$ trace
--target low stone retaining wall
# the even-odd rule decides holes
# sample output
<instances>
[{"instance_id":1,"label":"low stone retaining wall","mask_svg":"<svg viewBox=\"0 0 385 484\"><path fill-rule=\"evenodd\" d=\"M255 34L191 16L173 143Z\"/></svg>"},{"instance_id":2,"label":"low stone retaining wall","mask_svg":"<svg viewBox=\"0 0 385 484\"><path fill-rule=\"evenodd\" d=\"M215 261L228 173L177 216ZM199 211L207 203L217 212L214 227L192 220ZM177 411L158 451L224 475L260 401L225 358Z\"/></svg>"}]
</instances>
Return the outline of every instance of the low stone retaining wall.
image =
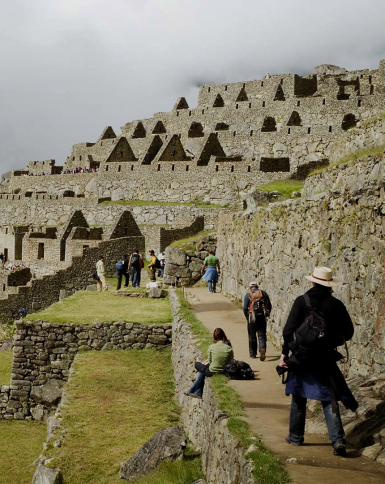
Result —
<instances>
[{"instance_id":1,"label":"low stone retaining wall","mask_svg":"<svg viewBox=\"0 0 385 484\"><path fill-rule=\"evenodd\" d=\"M89 325L59 324L38 320L33 322L16 322L16 331L14 339L12 371L10 385L0 387L0 419L41 420L52 412L61 396L63 383L68 380L69 370L78 351L152 348L171 344L172 324L150 326L120 322L99 322Z\"/></svg>"},{"instance_id":2,"label":"low stone retaining wall","mask_svg":"<svg viewBox=\"0 0 385 484\"><path fill-rule=\"evenodd\" d=\"M176 384L176 397L182 409L182 419L184 428L194 446L201 451L203 472L206 474L206 483L223 483L242 484L255 483L252 474L252 463L244 457L246 452L239 442L229 431L227 427L228 417L226 413L218 409L216 398L210 384L210 380L206 380L204 395L202 400L186 397L183 392L190 387L196 376L194 361L204 361L206 358L198 348L196 338L189 326L183 319L180 313L180 305L175 291L171 289L170 294L171 305L173 313L173 324L172 359L174 367L174 373Z\"/></svg>"}]
</instances>

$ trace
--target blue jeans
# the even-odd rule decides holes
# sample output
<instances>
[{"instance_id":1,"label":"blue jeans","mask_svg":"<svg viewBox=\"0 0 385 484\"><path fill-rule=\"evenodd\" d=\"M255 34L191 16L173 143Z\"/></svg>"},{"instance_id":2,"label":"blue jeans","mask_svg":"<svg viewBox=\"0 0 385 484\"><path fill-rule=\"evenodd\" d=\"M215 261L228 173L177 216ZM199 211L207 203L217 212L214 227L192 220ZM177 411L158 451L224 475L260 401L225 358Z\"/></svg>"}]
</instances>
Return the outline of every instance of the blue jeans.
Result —
<instances>
[{"instance_id":1,"label":"blue jeans","mask_svg":"<svg viewBox=\"0 0 385 484\"><path fill-rule=\"evenodd\" d=\"M299 443L303 443L304 441L305 424L307 399L298 395L292 395L290 414L289 437L292 442ZM346 444L345 435L342 424L338 404L337 404L337 413L332 413L332 406L330 401L322 401L323 410L328 431L329 438L333 447L340 443Z\"/></svg>"},{"instance_id":2,"label":"blue jeans","mask_svg":"<svg viewBox=\"0 0 385 484\"><path fill-rule=\"evenodd\" d=\"M209 369L209 365L205 365L199 362L195 362L195 368L197 369L198 373L196 380L193 385L189 388L188 392L193 393L201 397L202 397L205 381L205 376L209 377L213 375L213 373L211 373Z\"/></svg>"},{"instance_id":3,"label":"blue jeans","mask_svg":"<svg viewBox=\"0 0 385 484\"><path fill-rule=\"evenodd\" d=\"M215 292L216 290L216 283L217 282L209 280L211 281L208 281L209 292Z\"/></svg>"},{"instance_id":4,"label":"blue jeans","mask_svg":"<svg viewBox=\"0 0 385 484\"><path fill-rule=\"evenodd\" d=\"M131 273L132 287L139 287L140 283L140 269L138 268L132 267L131 269Z\"/></svg>"}]
</instances>

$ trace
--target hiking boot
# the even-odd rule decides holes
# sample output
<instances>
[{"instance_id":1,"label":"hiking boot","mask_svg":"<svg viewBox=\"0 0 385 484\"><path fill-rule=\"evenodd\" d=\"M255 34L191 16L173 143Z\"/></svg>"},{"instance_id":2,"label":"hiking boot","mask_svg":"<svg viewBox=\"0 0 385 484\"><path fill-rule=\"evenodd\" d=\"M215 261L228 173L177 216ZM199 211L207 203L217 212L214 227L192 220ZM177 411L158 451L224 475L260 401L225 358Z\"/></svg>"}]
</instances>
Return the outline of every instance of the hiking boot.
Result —
<instances>
[{"instance_id":1,"label":"hiking boot","mask_svg":"<svg viewBox=\"0 0 385 484\"><path fill-rule=\"evenodd\" d=\"M256 355L250 355L250 358L255 359L256 357Z\"/></svg>"},{"instance_id":2,"label":"hiking boot","mask_svg":"<svg viewBox=\"0 0 385 484\"><path fill-rule=\"evenodd\" d=\"M346 447L344 443L341 442L337 444L336 445L334 448L333 454L336 456L346 457Z\"/></svg>"},{"instance_id":3,"label":"hiking boot","mask_svg":"<svg viewBox=\"0 0 385 484\"><path fill-rule=\"evenodd\" d=\"M185 395L193 398L202 399L202 397L194 393L191 393L187 391L183 392L184 394Z\"/></svg>"},{"instance_id":4,"label":"hiking boot","mask_svg":"<svg viewBox=\"0 0 385 484\"><path fill-rule=\"evenodd\" d=\"M289 436L288 435L285 439L285 441L289 444L293 445L294 446L302 446L303 444L303 442L295 442L291 440Z\"/></svg>"},{"instance_id":5,"label":"hiking boot","mask_svg":"<svg viewBox=\"0 0 385 484\"><path fill-rule=\"evenodd\" d=\"M266 349L262 348L261 350L260 348L260 361L265 361L266 357Z\"/></svg>"}]
</instances>

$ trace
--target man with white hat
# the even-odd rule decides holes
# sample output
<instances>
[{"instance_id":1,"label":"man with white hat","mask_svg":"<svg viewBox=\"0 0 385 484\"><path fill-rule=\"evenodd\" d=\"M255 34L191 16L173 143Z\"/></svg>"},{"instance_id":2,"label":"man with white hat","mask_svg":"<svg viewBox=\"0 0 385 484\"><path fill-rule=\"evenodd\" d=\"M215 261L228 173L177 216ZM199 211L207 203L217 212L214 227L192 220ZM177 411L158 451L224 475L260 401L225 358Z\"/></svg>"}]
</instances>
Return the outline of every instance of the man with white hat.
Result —
<instances>
[{"instance_id":1,"label":"man with white hat","mask_svg":"<svg viewBox=\"0 0 385 484\"><path fill-rule=\"evenodd\" d=\"M268 295L266 292L259 289L257 282L253 281L249 283L249 292L247 292L244 298L243 310L248 324L249 352L251 358L256 358L259 342L260 361L264 361L266 357L267 324L266 319L270 314L272 306Z\"/></svg>"},{"instance_id":2,"label":"man with white hat","mask_svg":"<svg viewBox=\"0 0 385 484\"><path fill-rule=\"evenodd\" d=\"M334 455L345 456L346 451L345 435L339 411L338 401L342 401L345 406L355 412L358 405L347 385L343 376L336 363L343 356L335 349L353 337L354 329L351 319L345 306L341 301L332 296L332 288L341 284L341 281L335 278L331 269L327 267L315 267L311 276L304 277L313 283L313 287L295 300L283 331L284 342L279 366L289 370L286 387L286 395L292 395L289 431L286 442L296 446L304 444L304 437L307 399L321 401L330 439L334 450ZM288 357L290 349L292 354Z\"/></svg>"}]
</instances>

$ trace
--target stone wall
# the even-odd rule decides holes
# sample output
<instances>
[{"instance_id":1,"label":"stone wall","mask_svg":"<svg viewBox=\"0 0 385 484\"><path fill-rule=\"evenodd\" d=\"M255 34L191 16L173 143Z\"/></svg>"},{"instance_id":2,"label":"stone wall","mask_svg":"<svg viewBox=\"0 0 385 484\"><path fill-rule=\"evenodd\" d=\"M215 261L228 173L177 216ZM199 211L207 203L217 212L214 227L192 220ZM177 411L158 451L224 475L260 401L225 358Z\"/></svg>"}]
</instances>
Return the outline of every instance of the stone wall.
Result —
<instances>
[{"instance_id":1,"label":"stone wall","mask_svg":"<svg viewBox=\"0 0 385 484\"><path fill-rule=\"evenodd\" d=\"M19 308L25 308L28 312L48 306L59 300L61 290L80 290L95 282L92 277L95 267L100 255L104 255L106 259L106 271L108 276L115 274L117 261L125 253L130 254L136 247L143 253L145 244L144 237L139 236L137 237L124 237L101 242L96 248L90 248L84 249L83 257L74 257L71 266L64 269L60 270L55 274L45 276L41 279L33 279L29 286L19 286L17 294L10 294L7 299L0 300L0 313L9 314L15 314Z\"/></svg>"},{"instance_id":2,"label":"stone wall","mask_svg":"<svg viewBox=\"0 0 385 484\"><path fill-rule=\"evenodd\" d=\"M171 344L171 324L150 326L120 322L97 323L80 325L51 323L46 321L38 320L25 322L16 322L16 331L14 336L13 357L11 380L9 385L0 386L0 419L7 419L28 420L32 419L41 420L51 413L60 399L64 382L68 381L69 371L77 351L125 349L124 350L149 348Z\"/></svg>"},{"instance_id":3,"label":"stone wall","mask_svg":"<svg viewBox=\"0 0 385 484\"><path fill-rule=\"evenodd\" d=\"M251 484L255 482L252 476L252 465L244 456L246 452L242 447L240 443L229 431L227 427L228 417L226 413L218 409L217 400L211 387L210 380L206 380L203 400L198 400L186 396L182 393L191 386L191 381L197 376L194 367L194 361L204 361L206 358L197 347L196 337L192 332L189 325L183 319L179 312L180 308L177 296L172 289L170 295L173 317L172 359L174 367L174 373L176 384L176 393L177 399L182 409L182 420L185 430L194 446L200 450L202 455L202 469L205 474L207 483L234 483Z\"/></svg>"},{"instance_id":4,"label":"stone wall","mask_svg":"<svg viewBox=\"0 0 385 484\"><path fill-rule=\"evenodd\" d=\"M382 161L368 157L366 164L363 159L356 165L342 166L341 173L357 168L356 181L360 179L360 172L377 174L367 179L364 185L357 184L349 185L307 199L289 200L285 202L271 204L266 208L257 208L254 214L223 214L219 221L217 254L221 262L223 292L241 300L246 292L249 281L256 279L262 288L268 292L272 300L273 310L268 325L270 337L277 345L281 344L282 330L294 299L310 287L304 276L312 273L314 265L330 266L345 284L335 289L335 293L347 306L355 326L355 334L349 345L350 360L348 370L349 376L377 374L383 373L385 369L384 351L385 347L385 212L384 202L385 195Z\"/></svg>"}]
</instances>

